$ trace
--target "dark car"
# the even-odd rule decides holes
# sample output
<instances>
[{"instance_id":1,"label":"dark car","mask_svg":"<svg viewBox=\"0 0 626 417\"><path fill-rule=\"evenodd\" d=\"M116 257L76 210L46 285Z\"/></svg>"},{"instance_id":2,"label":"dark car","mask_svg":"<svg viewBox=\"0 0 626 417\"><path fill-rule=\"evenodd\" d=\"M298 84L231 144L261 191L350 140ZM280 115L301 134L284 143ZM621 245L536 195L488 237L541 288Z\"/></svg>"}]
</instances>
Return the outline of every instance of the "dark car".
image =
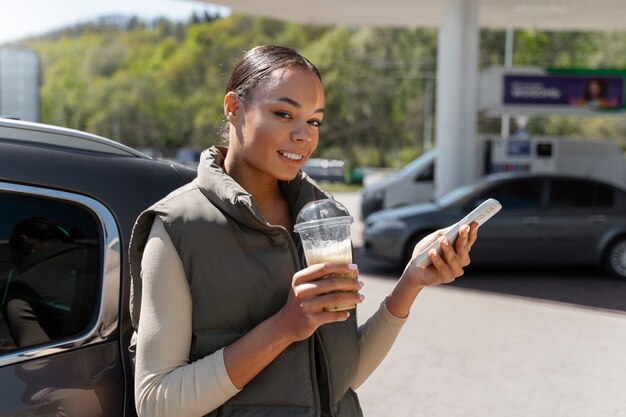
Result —
<instances>
[{"instance_id":1,"label":"dark car","mask_svg":"<svg viewBox=\"0 0 626 417\"><path fill-rule=\"evenodd\" d=\"M399 264L408 261L415 244L426 234L454 223L487 198L495 198L503 205L502 210L480 228L478 240L471 250L472 265L601 265L610 273L626 279L626 191L608 184L583 178L545 175L513 174L498 174L487 177L478 183L455 190L434 203L423 204L377 212L367 218L364 230L365 249L367 254Z\"/></svg>"},{"instance_id":2,"label":"dark car","mask_svg":"<svg viewBox=\"0 0 626 417\"><path fill-rule=\"evenodd\" d=\"M308 176L317 181L343 182L345 178L345 162L341 160L332 160L320 158L309 158L305 163L302 169Z\"/></svg>"},{"instance_id":3,"label":"dark car","mask_svg":"<svg viewBox=\"0 0 626 417\"><path fill-rule=\"evenodd\" d=\"M0 118L0 383L3 387L0 396L0 416L62 415L81 416L135 416L131 365L127 351L132 330L128 319L129 275L127 248L133 223L141 211L176 188L195 178L195 170L179 165L154 159L113 141L78 131Z\"/></svg>"}]
</instances>

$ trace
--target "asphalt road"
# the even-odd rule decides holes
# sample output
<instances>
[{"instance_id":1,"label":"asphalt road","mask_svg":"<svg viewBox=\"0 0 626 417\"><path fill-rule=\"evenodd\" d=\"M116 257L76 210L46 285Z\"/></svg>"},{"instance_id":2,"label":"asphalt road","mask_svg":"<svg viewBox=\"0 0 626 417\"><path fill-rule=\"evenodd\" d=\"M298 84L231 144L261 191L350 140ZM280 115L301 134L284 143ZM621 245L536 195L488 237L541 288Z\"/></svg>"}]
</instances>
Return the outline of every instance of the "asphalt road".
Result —
<instances>
[{"instance_id":1,"label":"asphalt road","mask_svg":"<svg viewBox=\"0 0 626 417\"><path fill-rule=\"evenodd\" d=\"M487 269L470 266L466 270L465 275L459 278L449 285L461 288L561 302L590 307L613 310L626 311L626 281L606 275L601 271L595 268L566 268L538 269L514 267L509 268ZM401 269L391 267L367 257L361 247L356 249L356 262L361 273L377 277L395 280L402 273Z\"/></svg>"}]
</instances>

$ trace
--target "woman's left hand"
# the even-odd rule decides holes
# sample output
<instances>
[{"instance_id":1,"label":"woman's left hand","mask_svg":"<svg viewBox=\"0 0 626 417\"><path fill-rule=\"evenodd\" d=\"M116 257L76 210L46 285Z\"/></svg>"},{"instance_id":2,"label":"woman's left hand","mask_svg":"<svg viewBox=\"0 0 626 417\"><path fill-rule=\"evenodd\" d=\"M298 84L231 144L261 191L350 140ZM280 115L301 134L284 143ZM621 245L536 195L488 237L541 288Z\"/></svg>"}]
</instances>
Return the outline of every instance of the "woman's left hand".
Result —
<instances>
[{"instance_id":1,"label":"woman's left hand","mask_svg":"<svg viewBox=\"0 0 626 417\"><path fill-rule=\"evenodd\" d=\"M411 283L419 287L448 283L453 281L464 273L463 268L471 263L469 254L471 247L477 239L477 231L478 225L474 222L469 226L465 225L460 228L458 237L453 245L443 236L448 229L439 230L427 236L418 243L414 250L412 259L407 265L403 274ZM425 268L416 265L414 260L416 255L421 252L435 240L439 240L439 244L442 250L442 254L440 256L434 248L428 255L433 264Z\"/></svg>"}]
</instances>

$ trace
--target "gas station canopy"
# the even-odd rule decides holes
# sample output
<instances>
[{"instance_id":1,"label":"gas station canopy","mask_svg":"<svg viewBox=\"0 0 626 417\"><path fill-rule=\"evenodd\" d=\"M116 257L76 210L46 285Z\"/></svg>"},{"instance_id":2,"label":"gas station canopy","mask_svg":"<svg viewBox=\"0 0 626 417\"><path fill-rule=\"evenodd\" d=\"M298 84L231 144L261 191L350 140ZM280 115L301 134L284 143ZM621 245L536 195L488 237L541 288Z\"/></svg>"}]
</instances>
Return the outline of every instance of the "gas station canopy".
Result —
<instances>
[{"instance_id":1,"label":"gas station canopy","mask_svg":"<svg viewBox=\"0 0 626 417\"><path fill-rule=\"evenodd\" d=\"M391 1L369 0L293 0L289 1L277 0L207 0L207 2L224 5L239 12L312 25L359 25L389 27L439 27L443 18L445 0L395 0ZM480 0L478 22L480 27L497 29L516 28L551 30L608 31L619 30L626 30L626 0L557 0Z\"/></svg>"}]
</instances>

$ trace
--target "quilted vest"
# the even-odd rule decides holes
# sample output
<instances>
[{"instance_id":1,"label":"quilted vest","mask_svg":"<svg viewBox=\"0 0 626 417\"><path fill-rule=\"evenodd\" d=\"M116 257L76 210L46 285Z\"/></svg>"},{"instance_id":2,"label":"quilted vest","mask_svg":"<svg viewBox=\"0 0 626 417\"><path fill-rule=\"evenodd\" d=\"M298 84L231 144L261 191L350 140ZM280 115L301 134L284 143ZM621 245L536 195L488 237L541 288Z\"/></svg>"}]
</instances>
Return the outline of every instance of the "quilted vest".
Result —
<instances>
[{"instance_id":1,"label":"quilted vest","mask_svg":"<svg viewBox=\"0 0 626 417\"><path fill-rule=\"evenodd\" d=\"M132 277L131 318L136 330L141 307L141 283L140 270L141 256L155 216L159 216L183 263L193 300L192 337L189 361L193 362L230 344L281 309L290 292L292 276L305 265L303 254L299 240L281 226L269 226L263 219L248 193L222 170L226 149L213 147L203 153L196 180L176 190L141 214L134 227L129 250ZM355 313L347 321L323 325L309 338L291 345L237 394L208 416L274 417L291 416L331 416L336 417L363 416L356 394L349 388L357 369L359 350ZM301 173L293 181L281 184L282 191L287 196L293 218L307 202L328 197L307 177Z\"/></svg>"}]
</instances>

